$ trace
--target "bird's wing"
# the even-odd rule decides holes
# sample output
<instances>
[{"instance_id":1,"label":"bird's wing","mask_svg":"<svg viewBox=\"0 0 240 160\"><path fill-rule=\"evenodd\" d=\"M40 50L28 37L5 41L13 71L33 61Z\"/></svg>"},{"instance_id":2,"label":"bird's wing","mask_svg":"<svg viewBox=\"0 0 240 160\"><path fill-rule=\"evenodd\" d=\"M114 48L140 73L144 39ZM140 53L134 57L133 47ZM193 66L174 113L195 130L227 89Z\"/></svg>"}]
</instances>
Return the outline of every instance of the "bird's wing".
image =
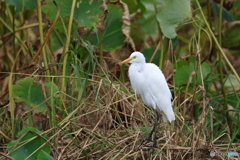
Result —
<instances>
[{"instance_id":1,"label":"bird's wing","mask_svg":"<svg viewBox=\"0 0 240 160\"><path fill-rule=\"evenodd\" d=\"M149 63L146 66L146 70L144 70L148 72L144 73L147 75L144 89L146 89L145 92L149 93L155 103L155 107L159 110L163 112L167 118L168 121L170 122L174 120L175 120L175 116L173 112L171 101L172 96L168 86L165 78L161 71L156 65ZM165 120L167 119L165 118L164 118Z\"/></svg>"}]
</instances>

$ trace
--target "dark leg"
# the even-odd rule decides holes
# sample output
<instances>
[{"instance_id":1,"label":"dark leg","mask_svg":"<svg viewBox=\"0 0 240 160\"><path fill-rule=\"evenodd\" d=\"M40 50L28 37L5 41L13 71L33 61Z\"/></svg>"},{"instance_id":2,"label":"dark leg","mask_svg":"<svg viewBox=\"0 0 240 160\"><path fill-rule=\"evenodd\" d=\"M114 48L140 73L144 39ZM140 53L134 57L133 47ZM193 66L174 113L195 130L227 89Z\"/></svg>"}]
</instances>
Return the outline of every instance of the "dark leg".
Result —
<instances>
[{"instance_id":1,"label":"dark leg","mask_svg":"<svg viewBox=\"0 0 240 160\"><path fill-rule=\"evenodd\" d=\"M158 124L159 118L158 112L155 110L154 109L155 115L155 117L153 129L152 129L154 133L153 142L153 147L156 147L156 133Z\"/></svg>"},{"instance_id":2,"label":"dark leg","mask_svg":"<svg viewBox=\"0 0 240 160\"><path fill-rule=\"evenodd\" d=\"M149 152L149 149L152 153L153 155L153 151L154 153L156 146L157 148L156 135L157 127L159 119L159 115L157 111L158 110L154 110L154 123L153 127L148 136L148 137L145 142L142 142L141 146L140 144L141 148L139 148L139 149L147 151L148 150ZM153 142L153 144L152 145L148 145L149 142ZM143 147L145 148L142 148Z\"/></svg>"},{"instance_id":3,"label":"dark leg","mask_svg":"<svg viewBox=\"0 0 240 160\"><path fill-rule=\"evenodd\" d=\"M153 142L153 147L156 147L156 134L157 128L159 117L158 113L155 109L154 111L154 123L153 127L148 136L147 141L148 142Z\"/></svg>"}]
</instances>

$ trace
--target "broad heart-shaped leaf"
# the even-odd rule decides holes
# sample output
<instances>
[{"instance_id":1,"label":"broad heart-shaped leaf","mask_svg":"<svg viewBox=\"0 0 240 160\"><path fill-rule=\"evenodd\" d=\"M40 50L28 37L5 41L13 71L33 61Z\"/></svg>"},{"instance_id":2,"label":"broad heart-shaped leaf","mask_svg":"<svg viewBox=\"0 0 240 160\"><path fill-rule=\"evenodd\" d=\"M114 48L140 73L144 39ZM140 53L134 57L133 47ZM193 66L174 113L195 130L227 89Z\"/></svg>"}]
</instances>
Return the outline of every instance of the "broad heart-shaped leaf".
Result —
<instances>
[{"instance_id":1,"label":"broad heart-shaped leaf","mask_svg":"<svg viewBox=\"0 0 240 160\"><path fill-rule=\"evenodd\" d=\"M18 85L14 85L13 88L13 94L16 99L17 102L21 102L24 101L29 104L35 106L39 105L39 107L35 110L40 111L41 111L46 108L46 104L41 102L44 102L44 95L43 95L41 87L39 83L33 83L33 78L28 77L22 80L17 81Z\"/></svg>"},{"instance_id":2,"label":"broad heart-shaped leaf","mask_svg":"<svg viewBox=\"0 0 240 160\"><path fill-rule=\"evenodd\" d=\"M176 69L176 74L174 76L174 80L176 85L183 85L188 84L190 79L190 85L192 83L201 84L201 76L200 69L197 70L196 74L192 75L190 74L193 73L196 69L196 67L193 62L192 62L188 64ZM205 62L202 64L201 64L203 80L211 71L211 68L209 64ZM191 80L190 77L190 76L192 76Z\"/></svg>"},{"instance_id":3,"label":"broad heart-shaped leaf","mask_svg":"<svg viewBox=\"0 0 240 160\"><path fill-rule=\"evenodd\" d=\"M41 133L44 133L40 131L35 128L31 127L24 129L18 133L18 140L11 141L8 145L8 152L10 152L10 154L9 155L17 160L22 160L26 158L30 155L32 155L27 159L30 160L36 160L38 156L39 152L43 151L48 154L50 154L50 145L45 141L49 138L44 134ZM40 148L41 144L42 145L45 144L44 146ZM41 135L42 137L40 137L37 134ZM43 137L46 139L41 138ZM31 153L36 152L33 154Z\"/></svg>"},{"instance_id":4,"label":"broad heart-shaped leaf","mask_svg":"<svg viewBox=\"0 0 240 160\"><path fill-rule=\"evenodd\" d=\"M121 46L124 45L124 41L125 37L122 32L122 19L123 11L120 5L108 4L108 9L109 13L106 20L106 27L103 34L104 34L103 38L103 47L105 50L116 49L116 48Z\"/></svg>"},{"instance_id":5,"label":"broad heart-shaped leaf","mask_svg":"<svg viewBox=\"0 0 240 160\"><path fill-rule=\"evenodd\" d=\"M88 39L93 45L99 45L97 44L102 43L103 44L103 48L104 50L108 50L115 49L123 45L124 45L124 41L125 37L122 32L122 27L123 23L121 22L122 20L123 11L120 5L116 3L117 4L111 4L111 3L107 5L108 9L109 12L107 17L105 26L106 26L102 34L102 38L101 42L100 42L99 37L100 37L99 33L96 33L92 35L93 36Z\"/></svg>"},{"instance_id":6,"label":"broad heart-shaped leaf","mask_svg":"<svg viewBox=\"0 0 240 160\"><path fill-rule=\"evenodd\" d=\"M96 26L99 21L101 21L100 17L105 12L100 8L101 2L100 0L87 1L89 0L76 0L76 5L74 11L74 15L73 19L74 19L73 27L73 31L77 29L77 27L82 26L84 26L90 29L92 26ZM71 11L72 1L66 0L57 0L56 2L58 6L60 9L60 17L62 17L58 19L58 21L54 27L60 31L61 33L65 33L65 31L63 26L64 24L67 29L68 22ZM46 5L43 5L42 8L43 12L47 15L52 23L57 13L57 9L52 0L46 0Z\"/></svg>"},{"instance_id":7,"label":"broad heart-shaped leaf","mask_svg":"<svg viewBox=\"0 0 240 160\"><path fill-rule=\"evenodd\" d=\"M39 106L36 108L36 112L42 112L47 107L45 101L44 97L43 92L39 83L38 82L36 83L33 82L33 78L27 77L27 78L17 81L18 85L14 85L13 88L13 94L16 99L17 102L21 102L24 101L29 104L33 106ZM45 88L47 97L48 98L52 95L59 91L58 90L57 86L54 83L50 82L47 83L44 83ZM51 91L52 88L52 93Z\"/></svg>"},{"instance_id":8,"label":"broad heart-shaped leaf","mask_svg":"<svg viewBox=\"0 0 240 160\"><path fill-rule=\"evenodd\" d=\"M191 15L190 0L156 0L157 14L155 11L153 1L147 0L139 0L140 3L144 6L145 10L143 13L143 18L138 22L140 23L142 27L144 32L152 36L154 36L158 33L157 24L157 20L160 24L160 26L163 33L166 37L172 39L176 37L177 36L176 32L176 28L186 19L191 17Z\"/></svg>"},{"instance_id":9,"label":"broad heart-shaped leaf","mask_svg":"<svg viewBox=\"0 0 240 160\"><path fill-rule=\"evenodd\" d=\"M66 30L63 28L67 28L68 23L69 21L69 17L71 9L72 1L69 1L60 0L56 1L57 4L60 9L60 15L58 15L62 18L58 18L58 20L54 27L56 29L60 32L66 34ZM50 21L50 22L54 22L53 21L57 13L57 8L54 4L52 0L45 0L46 5L44 5L42 6L42 10L46 15ZM75 30L76 26L75 23L73 23L73 27Z\"/></svg>"},{"instance_id":10,"label":"broad heart-shaped leaf","mask_svg":"<svg viewBox=\"0 0 240 160\"><path fill-rule=\"evenodd\" d=\"M37 2L37 0L5 0L5 2L12 5L16 7L16 12L22 12L24 8L32 10L36 8Z\"/></svg>"},{"instance_id":11,"label":"broad heart-shaped leaf","mask_svg":"<svg viewBox=\"0 0 240 160\"><path fill-rule=\"evenodd\" d=\"M160 7L158 12L157 15L157 20L159 21L160 25L162 31L165 36L171 39L175 38L177 36L176 32L176 28L186 19L191 17L191 13L190 0L156 0L161 2L162 5L157 7Z\"/></svg>"},{"instance_id":12,"label":"broad heart-shaped leaf","mask_svg":"<svg viewBox=\"0 0 240 160\"><path fill-rule=\"evenodd\" d=\"M92 26L96 26L97 24L97 22L101 21L100 16L105 13L104 12L100 7L100 6L102 2L99 0L91 0L93 1L85 0L77 0L77 3L75 9L74 15L74 19L78 22L78 26L84 26L90 29Z\"/></svg>"},{"instance_id":13,"label":"broad heart-shaped leaf","mask_svg":"<svg viewBox=\"0 0 240 160\"><path fill-rule=\"evenodd\" d=\"M139 22L142 28L145 33L151 36L156 36L158 32L157 25L156 16L153 3L152 2L154 1L148 0L139 0L139 2L143 5L145 10L143 12L143 18L139 20ZM159 0L156 0L157 6L161 5L161 3L159 3Z\"/></svg>"},{"instance_id":14,"label":"broad heart-shaped leaf","mask_svg":"<svg viewBox=\"0 0 240 160\"><path fill-rule=\"evenodd\" d=\"M57 8L54 4L52 0L45 0L45 2L46 4L42 6L42 10L47 16L52 23L55 17L57 12ZM69 1L60 0L56 1L57 4L60 9L60 15L63 19L68 18L69 18L70 13L71 9L72 1Z\"/></svg>"}]
</instances>

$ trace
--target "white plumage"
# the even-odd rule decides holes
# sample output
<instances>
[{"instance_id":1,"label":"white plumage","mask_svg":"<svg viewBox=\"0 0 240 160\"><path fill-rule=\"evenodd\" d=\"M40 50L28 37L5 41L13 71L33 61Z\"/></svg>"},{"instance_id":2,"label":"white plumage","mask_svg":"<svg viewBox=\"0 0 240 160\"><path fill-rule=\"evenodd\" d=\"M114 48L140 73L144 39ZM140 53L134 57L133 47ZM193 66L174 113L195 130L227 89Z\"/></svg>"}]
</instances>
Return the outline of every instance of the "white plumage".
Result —
<instances>
[{"instance_id":1,"label":"white plumage","mask_svg":"<svg viewBox=\"0 0 240 160\"><path fill-rule=\"evenodd\" d=\"M159 68L159 67L152 63L147 63L143 54L139 52L133 52L130 56L129 58L122 62L120 63L131 63L130 67L129 68L129 76L132 88L134 89L136 93L140 94L141 97L143 101L147 106L151 107L155 110L159 111L162 115L163 119L164 122L168 121L171 123L175 118L171 103L172 96L168 86L165 78L162 72Z\"/></svg>"}]
</instances>

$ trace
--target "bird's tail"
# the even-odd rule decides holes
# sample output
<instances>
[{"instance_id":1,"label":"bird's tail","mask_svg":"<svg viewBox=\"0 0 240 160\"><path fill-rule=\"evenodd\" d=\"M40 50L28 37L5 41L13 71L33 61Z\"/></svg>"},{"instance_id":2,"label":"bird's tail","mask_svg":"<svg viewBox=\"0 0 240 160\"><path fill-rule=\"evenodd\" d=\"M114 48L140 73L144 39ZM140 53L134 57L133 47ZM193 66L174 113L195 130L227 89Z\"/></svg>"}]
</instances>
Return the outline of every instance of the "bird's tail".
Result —
<instances>
[{"instance_id":1,"label":"bird's tail","mask_svg":"<svg viewBox=\"0 0 240 160\"><path fill-rule=\"evenodd\" d=\"M170 123L175 120L175 116L172 110L172 112L168 112L167 115L164 112L161 112L162 115L163 121L166 122L169 121ZM169 115L167 116L167 115Z\"/></svg>"}]
</instances>

